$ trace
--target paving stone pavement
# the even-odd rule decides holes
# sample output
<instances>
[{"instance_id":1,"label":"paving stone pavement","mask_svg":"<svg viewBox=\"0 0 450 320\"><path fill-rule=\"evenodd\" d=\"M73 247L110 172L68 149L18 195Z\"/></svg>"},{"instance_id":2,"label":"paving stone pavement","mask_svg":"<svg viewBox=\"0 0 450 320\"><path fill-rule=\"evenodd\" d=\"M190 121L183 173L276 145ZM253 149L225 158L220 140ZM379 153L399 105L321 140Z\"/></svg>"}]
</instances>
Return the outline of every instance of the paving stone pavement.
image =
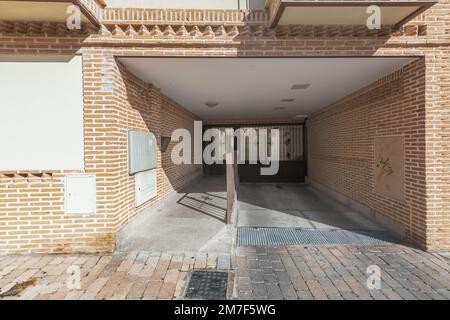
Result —
<instances>
[{"instance_id":1,"label":"paving stone pavement","mask_svg":"<svg viewBox=\"0 0 450 320\"><path fill-rule=\"evenodd\" d=\"M314 246L306 247L300 246L278 247L237 247L235 271L235 295L240 299L300 299L304 300L319 299L341 300L345 299L384 300L388 299L397 300L403 299L438 300L445 300L450 299L450 262L443 257L401 245L391 245L385 246ZM373 273L367 273L367 268L374 265L379 267L380 273L380 288L369 290L367 284L368 278Z\"/></svg>"},{"instance_id":2,"label":"paving stone pavement","mask_svg":"<svg viewBox=\"0 0 450 320\"><path fill-rule=\"evenodd\" d=\"M0 256L0 296L6 292L10 293L0 299L82 299L182 299L189 272L194 269L226 270L231 267L234 277L233 299L450 299L450 263L442 257L400 245L378 246L339 246L243 247L237 248L235 256L200 255L143 252L118 253L101 255L22 255ZM367 288L367 266L378 265L381 271L381 289L372 291ZM73 288L77 269L80 274L80 288Z\"/></svg>"},{"instance_id":3,"label":"paving stone pavement","mask_svg":"<svg viewBox=\"0 0 450 320\"><path fill-rule=\"evenodd\" d=\"M225 268L230 265L230 257L213 255L174 255L166 253L139 252L118 253L107 255L22 255L0 256L0 298L5 300L28 299L45 300L50 299L62 300L121 299L176 299L181 298L184 292L188 272L193 269L209 269L213 270ZM17 284L22 284L22 291L11 294ZM80 288L76 286L77 269L80 275Z\"/></svg>"}]
</instances>

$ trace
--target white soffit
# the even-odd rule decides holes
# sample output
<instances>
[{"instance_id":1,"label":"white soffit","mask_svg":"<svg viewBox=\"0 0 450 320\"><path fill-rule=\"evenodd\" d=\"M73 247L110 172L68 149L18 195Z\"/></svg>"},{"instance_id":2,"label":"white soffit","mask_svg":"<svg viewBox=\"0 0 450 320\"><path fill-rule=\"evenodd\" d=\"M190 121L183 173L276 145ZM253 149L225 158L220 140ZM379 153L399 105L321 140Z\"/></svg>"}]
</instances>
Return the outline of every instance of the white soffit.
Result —
<instances>
[{"instance_id":1,"label":"white soffit","mask_svg":"<svg viewBox=\"0 0 450 320\"><path fill-rule=\"evenodd\" d=\"M71 14L66 12L67 8L73 5L72 1L50 2L18 1L0 1L0 20L7 21L42 21L61 22L65 22ZM81 15L82 21L87 23L88 19L83 15Z\"/></svg>"},{"instance_id":2,"label":"white soffit","mask_svg":"<svg viewBox=\"0 0 450 320\"><path fill-rule=\"evenodd\" d=\"M160 88L164 94L203 119L229 119L287 117L312 113L349 94L401 68L415 59L410 57L397 58L377 57L357 58L353 57L345 58L174 58L157 58L125 57L119 59L130 71L143 80ZM292 90L292 86L298 84L310 84L308 89ZM210 101L214 101L220 103L212 109L204 104ZM296 99L290 102L281 102L281 99Z\"/></svg>"},{"instance_id":3,"label":"white soffit","mask_svg":"<svg viewBox=\"0 0 450 320\"><path fill-rule=\"evenodd\" d=\"M309 25L366 25L367 20L371 14L367 14L367 6L334 6L315 7L291 6L285 8L278 23L280 25L296 24ZM381 13L381 25L394 25L400 22L419 9L419 6L386 6L380 7Z\"/></svg>"}]
</instances>

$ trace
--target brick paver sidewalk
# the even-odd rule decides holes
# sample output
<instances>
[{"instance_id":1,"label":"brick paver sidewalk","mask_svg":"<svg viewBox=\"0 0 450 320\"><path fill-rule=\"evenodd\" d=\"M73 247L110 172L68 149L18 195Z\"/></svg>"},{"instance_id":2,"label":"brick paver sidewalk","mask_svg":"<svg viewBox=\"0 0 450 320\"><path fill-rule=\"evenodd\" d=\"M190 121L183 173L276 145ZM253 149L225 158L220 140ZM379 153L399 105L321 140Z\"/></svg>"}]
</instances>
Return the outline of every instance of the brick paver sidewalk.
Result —
<instances>
[{"instance_id":1,"label":"brick paver sidewalk","mask_svg":"<svg viewBox=\"0 0 450 320\"><path fill-rule=\"evenodd\" d=\"M134 252L126 254L96 255L48 255L0 256L0 299L177 299L182 297L189 271L196 269L227 269L231 266L235 276L234 298L243 299L450 299L450 265L444 258L399 245L377 247L331 246L303 247L299 246L272 248L238 248L236 257L208 255L195 256L189 255L173 255L165 253ZM368 290L366 284L368 275L366 271L369 265L378 265L381 271L381 290ZM74 267L80 271L81 288L69 290L67 284L69 277L68 270Z\"/></svg>"},{"instance_id":2,"label":"brick paver sidewalk","mask_svg":"<svg viewBox=\"0 0 450 320\"><path fill-rule=\"evenodd\" d=\"M99 255L76 255L62 256L48 255L6 256L0 257L0 288L2 293L6 292L17 283L24 283L29 286L17 294L4 297L2 299L175 299L180 297L185 284L188 271L194 269L207 269L228 268L230 264L230 258L204 255L193 257L189 255L177 255L142 252L135 252L127 254ZM71 271L70 266L79 266L81 276L80 289L69 290L67 284Z\"/></svg>"},{"instance_id":3,"label":"brick paver sidewalk","mask_svg":"<svg viewBox=\"0 0 450 320\"><path fill-rule=\"evenodd\" d=\"M235 270L238 296L243 299L450 299L450 264L444 258L418 250L399 245L379 246L339 246L325 246L307 247L297 246L277 248L238 248L237 265ZM379 266L381 273L381 290L368 290L367 285L368 276L367 268L372 265Z\"/></svg>"}]
</instances>

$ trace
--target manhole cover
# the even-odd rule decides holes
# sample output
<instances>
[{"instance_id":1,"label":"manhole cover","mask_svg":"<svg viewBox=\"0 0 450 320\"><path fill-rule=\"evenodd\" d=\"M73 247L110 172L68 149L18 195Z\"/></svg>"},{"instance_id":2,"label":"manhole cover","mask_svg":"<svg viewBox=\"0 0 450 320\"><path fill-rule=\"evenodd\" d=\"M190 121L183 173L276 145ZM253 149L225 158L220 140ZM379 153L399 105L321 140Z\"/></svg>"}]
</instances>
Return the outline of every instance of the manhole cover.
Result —
<instances>
[{"instance_id":1,"label":"manhole cover","mask_svg":"<svg viewBox=\"0 0 450 320\"><path fill-rule=\"evenodd\" d=\"M225 272L197 271L193 271L188 285L187 290L185 297L193 299L216 300L226 299L226 295L228 278L228 274Z\"/></svg>"}]
</instances>

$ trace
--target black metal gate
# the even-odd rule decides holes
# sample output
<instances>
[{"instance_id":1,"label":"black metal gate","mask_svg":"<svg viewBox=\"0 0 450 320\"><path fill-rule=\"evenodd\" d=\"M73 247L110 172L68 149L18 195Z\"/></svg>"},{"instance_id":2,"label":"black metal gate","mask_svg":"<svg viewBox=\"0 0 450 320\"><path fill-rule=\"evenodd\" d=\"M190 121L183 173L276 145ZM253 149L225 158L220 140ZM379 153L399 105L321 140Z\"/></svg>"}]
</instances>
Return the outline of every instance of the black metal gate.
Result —
<instances>
[{"instance_id":1,"label":"black metal gate","mask_svg":"<svg viewBox=\"0 0 450 320\"><path fill-rule=\"evenodd\" d=\"M238 169L239 181L245 183L253 183L257 182L272 183L300 183L305 181L307 167L305 147L306 146L305 139L304 124L277 124L275 125L246 125L234 126L233 129L240 129L244 132L251 130L258 132L262 129L267 130L269 139L267 149L270 150L270 131L274 129L278 129L280 142L279 159L279 168L277 173L273 175L261 175L261 168L269 165L264 165L258 161L255 165L248 160L238 165ZM212 164L210 165L204 164L204 174L211 175L225 174L225 164ZM258 155L258 145L253 148L248 140L245 145L246 159L249 159ZM205 127L205 130L209 128L220 128L222 131L226 127L230 128L232 126L224 126L222 127ZM259 141L253 142L259 145Z\"/></svg>"}]
</instances>

